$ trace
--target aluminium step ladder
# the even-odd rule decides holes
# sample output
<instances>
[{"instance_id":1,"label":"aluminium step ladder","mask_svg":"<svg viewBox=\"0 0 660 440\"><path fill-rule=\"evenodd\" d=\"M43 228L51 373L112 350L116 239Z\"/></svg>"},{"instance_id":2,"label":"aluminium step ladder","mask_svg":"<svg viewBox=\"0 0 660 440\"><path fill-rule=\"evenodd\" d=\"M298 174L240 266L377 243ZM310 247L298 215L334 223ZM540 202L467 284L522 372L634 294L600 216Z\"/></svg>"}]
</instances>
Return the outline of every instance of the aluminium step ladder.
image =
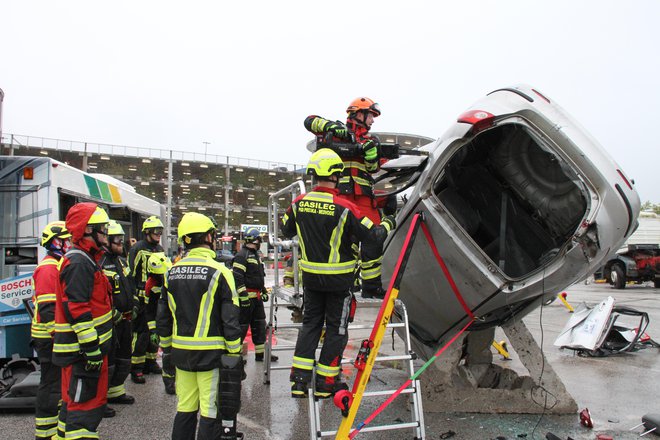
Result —
<instances>
[{"instance_id":1,"label":"aluminium step ladder","mask_svg":"<svg viewBox=\"0 0 660 440\"><path fill-rule=\"evenodd\" d=\"M301 179L270 195L268 203L268 215L267 220L269 243L273 246L274 274L274 283L270 300L269 319L266 326L266 335L264 359L264 384L270 384L270 374L273 369L285 369L291 367L272 366L271 357L272 351L286 350L290 347L273 346L273 335L276 328L288 328L291 324L276 325L276 311L282 301L301 314L303 306L303 297L300 285L298 265L298 248L297 237L292 240L283 240L279 238L279 217L281 213L280 201L285 200L284 208L288 208L291 202L298 196L306 193L305 184ZM290 249L292 254L294 286L290 287L280 287L280 276L279 272L280 254L283 249Z\"/></svg>"},{"instance_id":2,"label":"aluminium step ladder","mask_svg":"<svg viewBox=\"0 0 660 440\"><path fill-rule=\"evenodd\" d=\"M286 241L279 239L279 216L280 212L279 201L290 195L291 200L306 192L304 183L300 180L269 196L268 213L268 220L269 243L274 247L274 264L275 280L270 301L270 318L267 325L267 336L265 345L264 368L264 384L270 384L271 370L290 370L291 366L271 366L271 351L295 350L295 346L272 345L275 328L301 328L302 324L297 323L276 325L276 312L280 300L301 313L303 308L303 295L300 287L298 265L298 244L296 239ZM388 425L365 427L360 431L367 432L410 428L415 430L415 440L424 440L425 434L423 411L419 380L415 380L402 390L362 392L360 397L392 396L397 392L410 395L410 400L412 421ZM387 328L402 328L406 353L398 356L379 356L374 352L369 363L399 360L406 360L411 378L415 374L413 361L417 358L411 347L408 315L404 303L397 299L395 303L399 314L402 318L400 322L392 322L390 318L395 317L394 313L388 316ZM314 389L309 389L310 439L317 439L338 433L338 431L321 431L319 401L313 397ZM290 287L279 286L279 253L280 249L292 249L292 256L294 285ZM358 306L370 305L380 308L382 301L358 298ZM349 330L372 329L372 326L349 325ZM351 361L343 360L341 364L351 364ZM316 380L311 380L312 388Z\"/></svg>"},{"instance_id":3,"label":"aluminium step ladder","mask_svg":"<svg viewBox=\"0 0 660 440\"><path fill-rule=\"evenodd\" d=\"M419 380L415 380L399 394L407 394L409 398L411 421L364 427L360 432L370 432L391 430L412 429L414 433L414 440L425 440L425 429L422 399L420 394L421 384ZM387 329L402 329L399 333L403 340L405 353L397 355L386 355L380 356L376 355L375 362L383 362L401 360L406 361L408 377L413 377L415 373L414 360L418 358L412 349L410 337L407 309L402 301L397 299L395 303L395 309L400 318L397 322L391 321L386 325ZM316 440L325 437L334 437L339 430L322 430L321 423L320 399L314 397L313 387L315 383L314 378L310 383L310 388L308 392L310 440ZM377 397L386 397L392 395L396 390L365 391L362 398ZM349 326L349 330L354 329L372 330L372 325L355 325ZM342 364L350 364L354 362L350 361L342 361ZM393 313L393 317L398 316Z\"/></svg>"},{"instance_id":4,"label":"aluminium step ladder","mask_svg":"<svg viewBox=\"0 0 660 440\"><path fill-rule=\"evenodd\" d=\"M364 427L360 432L368 432L389 430L414 429L415 439L424 440L425 436L424 420L422 399L420 394L421 386L419 379L414 381L400 393L409 395L409 401L411 418L410 422L402 422L386 425ZM402 354L377 356L374 362L380 362L405 361L408 378L415 374L414 361L417 357L412 348L410 337L408 315L404 303L397 299L395 303L395 308L401 319L396 321L392 320L386 325L387 329L400 329L398 333L404 343ZM322 430L321 423L320 399L314 397L314 390L315 378L313 378L308 393L310 439L314 440L336 435L337 430ZM264 383L269 384L271 375L273 371L283 370L289 372L291 368L291 364L285 365L278 362L278 365L271 365L265 362L264 369ZM293 351L296 346L279 344L268 349L268 340L265 359L269 359L269 353L276 351ZM385 397L393 394L395 390L380 390L364 392L364 398L375 397ZM381 300L369 300L359 299L358 304L358 310L367 307L380 307ZM348 328L350 333L359 330L371 330L373 326L364 324L350 324ZM298 329L302 328L302 323L285 323L278 325L278 329ZM342 365L351 365L353 361L346 358L342 360ZM334 411L339 409L333 407Z\"/></svg>"}]
</instances>

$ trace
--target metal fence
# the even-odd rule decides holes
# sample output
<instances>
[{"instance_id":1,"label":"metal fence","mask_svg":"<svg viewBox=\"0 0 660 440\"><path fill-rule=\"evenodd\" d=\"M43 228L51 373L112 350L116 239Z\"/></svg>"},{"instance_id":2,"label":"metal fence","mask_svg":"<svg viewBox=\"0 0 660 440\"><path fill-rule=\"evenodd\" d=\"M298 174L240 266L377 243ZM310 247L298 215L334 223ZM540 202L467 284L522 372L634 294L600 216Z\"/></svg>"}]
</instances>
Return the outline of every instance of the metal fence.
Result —
<instances>
[{"instance_id":1,"label":"metal fence","mask_svg":"<svg viewBox=\"0 0 660 440\"><path fill-rule=\"evenodd\" d=\"M199 162L213 164L255 168L267 170L286 171L292 172L302 169L305 165L278 162L202 153L145 147L138 147L65 140L7 133L3 133L1 143L8 145L64 151L103 155L111 155L168 160Z\"/></svg>"}]
</instances>

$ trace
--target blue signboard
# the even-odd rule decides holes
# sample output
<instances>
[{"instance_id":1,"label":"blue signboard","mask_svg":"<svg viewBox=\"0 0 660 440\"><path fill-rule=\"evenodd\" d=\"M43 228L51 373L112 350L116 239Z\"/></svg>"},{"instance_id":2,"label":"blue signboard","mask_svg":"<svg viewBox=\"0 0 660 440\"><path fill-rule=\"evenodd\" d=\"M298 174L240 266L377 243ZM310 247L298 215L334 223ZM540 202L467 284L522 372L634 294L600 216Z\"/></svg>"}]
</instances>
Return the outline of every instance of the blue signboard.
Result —
<instances>
[{"instance_id":1,"label":"blue signboard","mask_svg":"<svg viewBox=\"0 0 660 440\"><path fill-rule=\"evenodd\" d=\"M15 314L0 316L0 327L4 327L23 324L30 324L31 320L30 316L26 313L18 313L20 314Z\"/></svg>"}]
</instances>

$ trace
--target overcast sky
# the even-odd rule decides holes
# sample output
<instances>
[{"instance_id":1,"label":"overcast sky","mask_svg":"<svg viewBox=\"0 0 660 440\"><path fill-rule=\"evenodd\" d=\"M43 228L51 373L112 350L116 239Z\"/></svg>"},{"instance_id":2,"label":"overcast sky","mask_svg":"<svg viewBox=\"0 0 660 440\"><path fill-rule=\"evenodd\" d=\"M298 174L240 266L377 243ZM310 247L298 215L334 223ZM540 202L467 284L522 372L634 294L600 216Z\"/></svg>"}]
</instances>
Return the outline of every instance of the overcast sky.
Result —
<instances>
[{"instance_id":1,"label":"overcast sky","mask_svg":"<svg viewBox=\"0 0 660 440\"><path fill-rule=\"evenodd\" d=\"M203 152L207 141L209 153L292 163L305 163L309 155L304 144L311 138L301 123L308 114L319 114L332 119L343 119L345 108L354 97L366 95L380 103L383 113L372 129L439 137L471 103L494 89L521 83L531 84L562 106L590 131L636 183L641 199L660 203L658 108L660 101L660 1L525 0L417 1L186 1L0 1L0 86L5 92L3 132L111 144Z\"/></svg>"}]
</instances>

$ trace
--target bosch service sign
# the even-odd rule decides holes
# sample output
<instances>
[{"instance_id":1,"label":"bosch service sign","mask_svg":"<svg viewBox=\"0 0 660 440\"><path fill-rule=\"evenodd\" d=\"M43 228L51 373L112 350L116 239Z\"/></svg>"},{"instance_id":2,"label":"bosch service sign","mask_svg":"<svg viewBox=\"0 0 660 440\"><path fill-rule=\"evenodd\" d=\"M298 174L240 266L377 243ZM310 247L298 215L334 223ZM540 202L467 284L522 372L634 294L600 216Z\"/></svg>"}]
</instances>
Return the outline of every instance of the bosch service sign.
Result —
<instances>
[{"instance_id":1,"label":"bosch service sign","mask_svg":"<svg viewBox=\"0 0 660 440\"><path fill-rule=\"evenodd\" d=\"M9 278L0 281L0 312L13 311L23 308L22 300L33 298L32 274L26 274L17 277Z\"/></svg>"}]
</instances>

